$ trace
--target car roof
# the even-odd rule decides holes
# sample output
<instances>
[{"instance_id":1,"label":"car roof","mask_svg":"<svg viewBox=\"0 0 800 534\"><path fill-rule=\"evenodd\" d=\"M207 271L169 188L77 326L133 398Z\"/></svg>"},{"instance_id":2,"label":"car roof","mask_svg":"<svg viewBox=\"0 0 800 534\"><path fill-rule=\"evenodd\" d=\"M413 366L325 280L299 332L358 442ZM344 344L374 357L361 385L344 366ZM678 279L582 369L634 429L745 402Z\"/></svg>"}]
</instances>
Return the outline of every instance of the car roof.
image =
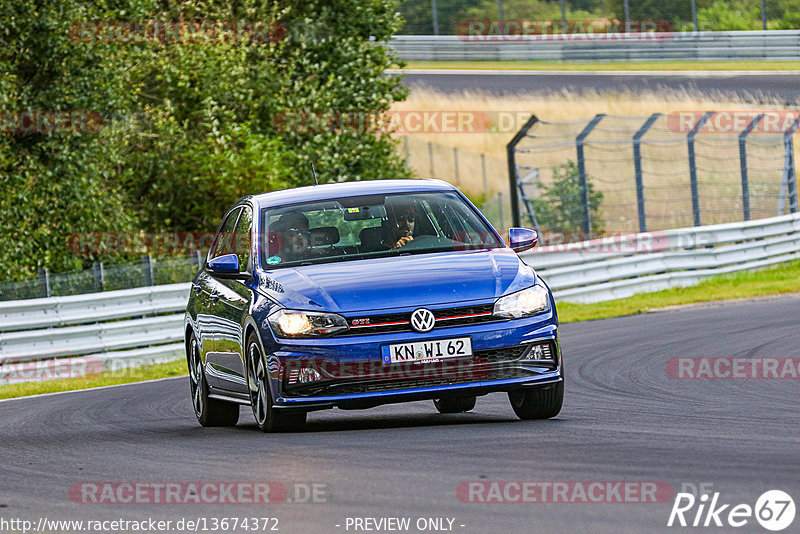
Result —
<instances>
[{"instance_id":1,"label":"car roof","mask_svg":"<svg viewBox=\"0 0 800 534\"><path fill-rule=\"evenodd\" d=\"M383 194L411 192L446 191L457 190L454 186L442 180L430 179L386 179L384 180L375 180L357 181L307 186L270 192L252 196L251 200L260 208L345 197L375 194Z\"/></svg>"}]
</instances>

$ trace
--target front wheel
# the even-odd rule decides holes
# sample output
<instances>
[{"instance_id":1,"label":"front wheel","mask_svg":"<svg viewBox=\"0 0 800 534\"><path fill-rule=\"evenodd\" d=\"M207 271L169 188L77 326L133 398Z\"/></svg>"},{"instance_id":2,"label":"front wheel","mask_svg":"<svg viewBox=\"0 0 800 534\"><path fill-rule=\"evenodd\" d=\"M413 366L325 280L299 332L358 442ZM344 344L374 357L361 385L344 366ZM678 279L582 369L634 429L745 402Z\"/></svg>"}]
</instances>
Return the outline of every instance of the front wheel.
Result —
<instances>
[{"instance_id":1,"label":"front wheel","mask_svg":"<svg viewBox=\"0 0 800 534\"><path fill-rule=\"evenodd\" d=\"M247 366L247 379L251 405L257 425L264 432L273 432L301 430L306 420L306 411L285 411L277 410L273 407L269 384L269 378L265 360L261 353L258 343L254 335L248 339Z\"/></svg>"},{"instance_id":2,"label":"front wheel","mask_svg":"<svg viewBox=\"0 0 800 534\"><path fill-rule=\"evenodd\" d=\"M434 404L439 413L446 414L468 412L474 408L476 404L476 396L470 396L468 397L444 398L438 399L434 399Z\"/></svg>"},{"instance_id":3,"label":"front wheel","mask_svg":"<svg viewBox=\"0 0 800 534\"><path fill-rule=\"evenodd\" d=\"M541 387L533 389L510 391L508 394L509 400L516 415L523 420L547 419L557 416L562 408L564 392L564 382L562 381L552 386Z\"/></svg>"},{"instance_id":4,"label":"front wheel","mask_svg":"<svg viewBox=\"0 0 800 534\"><path fill-rule=\"evenodd\" d=\"M236 425L239 417L239 405L209 398L209 391L204 371L203 363L199 351L199 347L195 335L191 333L187 345L187 360L189 368L190 389L194 411L199 423L205 427L228 426Z\"/></svg>"}]
</instances>

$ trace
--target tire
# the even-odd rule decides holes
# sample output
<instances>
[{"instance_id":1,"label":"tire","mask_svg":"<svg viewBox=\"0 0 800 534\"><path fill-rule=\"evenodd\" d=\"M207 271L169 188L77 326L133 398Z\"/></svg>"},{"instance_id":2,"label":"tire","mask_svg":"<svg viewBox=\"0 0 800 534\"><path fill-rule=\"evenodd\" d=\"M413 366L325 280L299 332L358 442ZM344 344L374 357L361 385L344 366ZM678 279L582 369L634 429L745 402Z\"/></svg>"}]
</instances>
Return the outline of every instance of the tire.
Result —
<instances>
[{"instance_id":1,"label":"tire","mask_svg":"<svg viewBox=\"0 0 800 534\"><path fill-rule=\"evenodd\" d=\"M434 399L434 405L440 414L447 414L467 412L475 408L476 403L476 396L470 396L468 397L452 397L448 398Z\"/></svg>"},{"instance_id":2,"label":"tire","mask_svg":"<svg viewBox=\"0 0 800 534\"><path fill-rule=\"evenodd\" d=\"M204 427L235 426L239 418L239 405L209 398L209 390L197 341L194 334L190 334L187 344L187 361L189 368L189 379L192 402L195 414L200 424Z\"/></svg>"},{"instance_id":3,"label":"tire","mask_svg":"<svg viewBox=\"0 0 800 534\"><path fill-rule=\"evenodd\" d=\"M564 382L562 381L552 386L544 387L526 390L522 390L510 391L508 394L509 400L515 413L520 419L525 420L547 419L557 416L562 408L564 391Z\"/></svg>"},{"instance_id":4,"label":"tire","mask_svg":"<svg viewBox=\"0 0 800 534\"><path fill-rule=\"evenodd\" d=\"M266 362L262 354L255 336L251 335L248 339L247 348L247 380L253 414L259 429L265 432L273 432L296 431L302 430L306 420L307 412L299 410L286 411L273 409L272 400Z\"/></svg>"}]
</instances>

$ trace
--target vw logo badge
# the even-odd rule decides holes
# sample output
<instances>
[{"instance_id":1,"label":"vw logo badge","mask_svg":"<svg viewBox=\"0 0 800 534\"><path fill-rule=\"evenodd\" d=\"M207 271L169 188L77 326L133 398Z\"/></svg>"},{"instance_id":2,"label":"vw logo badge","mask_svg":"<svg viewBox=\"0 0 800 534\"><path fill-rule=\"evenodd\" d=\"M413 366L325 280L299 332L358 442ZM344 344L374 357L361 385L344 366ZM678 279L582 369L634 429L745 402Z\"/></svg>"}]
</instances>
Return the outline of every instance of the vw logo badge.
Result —
<instances>
[{"instance_id":1,"label":"vw logo badge","mask_svg":"<svg viewBox=\"0 0 800 534\"><path fill-rule=\"evenodd\" d=\"M414 311L411 315L411 325L414 330L421 333L427 332L433 329L435 324L435 318L433 314L429 309L421 308Z\"/></svg>"}]
</instances>

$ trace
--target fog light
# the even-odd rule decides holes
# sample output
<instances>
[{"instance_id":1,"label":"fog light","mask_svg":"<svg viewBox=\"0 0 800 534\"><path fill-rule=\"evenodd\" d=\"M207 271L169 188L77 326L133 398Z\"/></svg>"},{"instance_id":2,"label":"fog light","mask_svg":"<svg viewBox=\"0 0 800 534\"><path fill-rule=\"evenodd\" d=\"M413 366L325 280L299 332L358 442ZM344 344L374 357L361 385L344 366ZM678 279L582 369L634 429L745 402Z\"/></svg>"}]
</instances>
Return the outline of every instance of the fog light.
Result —
<instances>
[{"instance_id":1,"label":"fog light","mask_svg":"<svg viewBox=\"0 0 800 534\"><path fill-rule=\"evenodd\" d=\"M551 347L549 343L533 345L526 355L524 359L527 360L548 360L552 359L552 352Z\"/></svg>"},{"instance_id":2,"label":"fog light","mask_svg":"<svg viewBox=\"0 0 800 534\"><path fill-rule=\"evenodd\" d=\"M298 376L298 383L307 383L319 380L322 378L319 372L312 368L304 368L299 371Z\"/></svg>"}]
</instances>

